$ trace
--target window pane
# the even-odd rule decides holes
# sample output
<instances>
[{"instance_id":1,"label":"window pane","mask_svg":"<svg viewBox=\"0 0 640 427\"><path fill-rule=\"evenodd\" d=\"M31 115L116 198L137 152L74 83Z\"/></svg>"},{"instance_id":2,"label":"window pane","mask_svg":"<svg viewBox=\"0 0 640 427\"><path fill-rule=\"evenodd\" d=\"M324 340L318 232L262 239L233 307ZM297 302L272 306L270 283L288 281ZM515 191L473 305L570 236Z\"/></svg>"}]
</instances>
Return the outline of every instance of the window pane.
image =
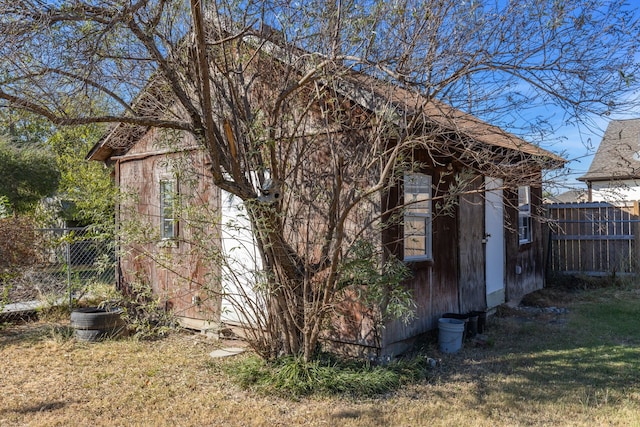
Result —
<instances>
[{"instance_id":1,"label":"window pane","mask_svg":"<svg viewBox=\"0 0 640 427\"><path fill-rule=\"evenodd\" d=\"M404 258L425 259L431 259L431 177L423 174L406 174L404 180Z\"/></svg>"},{"instance_id":2,"label":"window pane","mask_svg":"<svg viewBox=\"0 0 640 427\"><path fill-rule=\"evenodd\" d=\"M413 236L417 235L424 236L426 232L426 225L425 218L419 217L414 217L408 216L405 221L405 235L409 236Z\"/></svg>"},{"instance_id":3,"label":"window pane","mask_svg":"<svg viewBox=\"0 0 640 427\"><path fill-rule=\"evenodd\" d=\"M518 188L518 207L519 211L518 228L519 239L520 243L526 243L531 242L532 238L531 229L532 219L531 217L530 186L522 186Z\"/></svg>"},{"instance_id":4,"label":"window pane","mask_svg":"<svg viewBox=\"0 0 640 427\"><path fill-rule=\"evenodd\" d=\"M406 210L425 213L430 213L430 205L429 198L427 194L422 193L420 194L405 194L405 199L404 201Z\"/></svg>"},{"instance_id":5,"label":"window pane","mask_svg":"<svg viewBox=\"0 0 640 427\"><path fill-rule=\"evenodd\" d=\"M431 188L431 177L427 175L421 174L406 174L404 178L404 186L405 194L419 194L421 193L426 194L430 194Z\"/></svg>"},{"instance_id":6,"label":"window pane","mask_svg":"<svg viewBox=\"0 0 640 427\"><path fill-rule=\"evenodd\" d=\"M425 218L413 217L406 217L404 224L405 236L404 243L405 241L405 257L420 256L424 256L426 253L426 234L427 226Z\"/></svg>"},{"instance_id":7,"label":"window pane","mask_svg":"<svg viewBox=\"0 0 640 427\"><path fill-rule=\"evenodd\" d=\"M171 220L164 219L166 220L163 220L162 229L162 238L168 239L169 238L173 238L175 237L174 230L174 222Z\"/></svg>"},{"instance_id":8,"label":"window pane","mask_svg":"<svg viewBox=\"0 0 640 427\"><path fill-rule=\"evenodd\" d=\"M530 187L528 186L520 186L522 187L518 187L518 192L519 206L526 205L528 205L530 201Z\"/></svg>"},{"instance_id":9,"label":"window pane","mask_svg":"<svg viewBox=\"0 0 640 427\"><path fill-rule=\"evenodd\" d=\"M174 180L162 180L160 183L160 215L161 239L172 239L176 237L175 219L174 217L176 184Z\"/></svg>"},{"instance_id":10,"label":"window pane","mask_svg":"<svg viewBox=\"0 0 640 427\"><path fill-rule=\"evenodd\" d=\"M413 174L411 175L405 175L404 202L406 211L407 210L424 213L430 213L431 178L430 176L419 174Z\"/></svg>"}]
</instances>

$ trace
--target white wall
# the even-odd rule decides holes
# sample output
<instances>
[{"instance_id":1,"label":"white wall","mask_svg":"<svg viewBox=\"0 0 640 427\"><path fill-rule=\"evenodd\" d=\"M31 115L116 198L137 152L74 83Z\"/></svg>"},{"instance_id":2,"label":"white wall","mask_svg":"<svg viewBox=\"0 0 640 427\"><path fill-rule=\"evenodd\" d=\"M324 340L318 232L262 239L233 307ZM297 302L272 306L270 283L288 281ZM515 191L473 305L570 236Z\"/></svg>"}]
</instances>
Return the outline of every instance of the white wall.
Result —
<instances>
[{"instance_id":1,"label":"white wall","mask_svg":"<svg viewBox=\"0 0 640 427\"><path fill-rule=\"evenodd\" d=\"M636 180L623 180L625 181L605 182L596 182L592 183L592 187L591 194L593 202L606 202L613 203L632 200L640 200L640 181Z\"/></svg>"}]
</instances>

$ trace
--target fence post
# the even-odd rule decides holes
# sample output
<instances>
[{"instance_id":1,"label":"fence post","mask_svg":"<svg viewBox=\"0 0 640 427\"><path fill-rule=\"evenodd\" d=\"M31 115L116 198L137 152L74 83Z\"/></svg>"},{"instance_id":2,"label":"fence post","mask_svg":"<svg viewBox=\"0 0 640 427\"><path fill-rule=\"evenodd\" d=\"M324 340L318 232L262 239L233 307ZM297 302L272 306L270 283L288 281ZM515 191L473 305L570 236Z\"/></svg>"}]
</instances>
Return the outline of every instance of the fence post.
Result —
<instances>
[{"instance_id":1,"label":"fence post","mask_svg":"<svg viewBox=\"0 0 640 427\"><path fill-rule=\"evenodd\" d=\"M632 267L635 273L640 272L640 244L639 240L640 236L640 222L637 221L640 219L640 202L636 199L633 203L633 210L631 219L633 220L631 229L633 234L633 239L632 243L633 247L632 257L633 255L632 263Z\"/></svg>"},{"instance_id":2,"label":"fence post","mask_svg":"<svg viewBox=\"0 0 640 427\"><path fill-rule=\"evenodd\" d=\"M69 297L69 310L73 310L73 302L71 282L71 265L70 258L71 260L70 250L69 233L70 232L66 231L67 239L65 239L66 249L66 254L65 259L66 257L67 280L67 285Z\"/></svg>"}]
</instances>

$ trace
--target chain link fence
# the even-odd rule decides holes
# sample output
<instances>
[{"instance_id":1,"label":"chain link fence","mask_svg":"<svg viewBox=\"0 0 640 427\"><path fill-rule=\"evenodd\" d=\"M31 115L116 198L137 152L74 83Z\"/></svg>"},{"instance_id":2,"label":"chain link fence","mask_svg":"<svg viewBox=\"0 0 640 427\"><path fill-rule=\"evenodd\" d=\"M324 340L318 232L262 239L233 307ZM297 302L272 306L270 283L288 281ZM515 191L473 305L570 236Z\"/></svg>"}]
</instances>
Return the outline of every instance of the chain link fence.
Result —
<instances>
[{"instance_id":1,"label":"chain link fence","mask_svg":"<svg viewBox=\"0 0 640 427\"><path fill-rule=\"evenodd\" d=\"M115 284L115 249L113 239L102 237L93 233L87 228L50 228L36 230L37 248L34 262L20 268L9 277L0 278L0 307L3 317L19 316L45 304L67 304L71 307L75 301L101 286L110 286Z\"/></svg>"}]
</instances>

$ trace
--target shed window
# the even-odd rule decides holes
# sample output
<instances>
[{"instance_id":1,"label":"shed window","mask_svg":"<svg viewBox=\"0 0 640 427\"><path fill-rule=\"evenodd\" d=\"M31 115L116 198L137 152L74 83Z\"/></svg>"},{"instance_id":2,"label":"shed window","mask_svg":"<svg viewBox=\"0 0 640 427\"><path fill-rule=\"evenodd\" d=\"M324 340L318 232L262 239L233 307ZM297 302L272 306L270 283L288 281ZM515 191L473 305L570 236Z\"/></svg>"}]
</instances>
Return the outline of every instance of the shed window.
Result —
<instances>
[{"instance_id":1,"label":"shed window","mask_svg":"<svg viewBox=\"0 0 640 427\"><path fill-rule=\"evenodd\" d=\"M175 179L160 180L160 227L161 237L164 240L177 238L177 220L175 217L176 212L177 190L177 183Z\"/></svg>"},{"instance_id":2,"label":"shed window","mask_svg":"<svg viewBox=\"0 0 640 427\"><path fill-rule=\"evenodd\" d=\"M404 260L408 261L427 260L432 260L432 198L431 194L432 182L431 176L419 173L413 173L404 175Z\"/></svg>"},{"instance_id":3,"label":"shed window","mask_svg":"<svg viewBox=\"0 0 640 427\"><path fill-rule=\"evenodd\" d=\"M531 204L531 195L529 186L522 186L518 188L518 202L519 214L518 221L519 243L522 244L528 243L532 241L532 227Z\"/></svg>"}]
</instances>

